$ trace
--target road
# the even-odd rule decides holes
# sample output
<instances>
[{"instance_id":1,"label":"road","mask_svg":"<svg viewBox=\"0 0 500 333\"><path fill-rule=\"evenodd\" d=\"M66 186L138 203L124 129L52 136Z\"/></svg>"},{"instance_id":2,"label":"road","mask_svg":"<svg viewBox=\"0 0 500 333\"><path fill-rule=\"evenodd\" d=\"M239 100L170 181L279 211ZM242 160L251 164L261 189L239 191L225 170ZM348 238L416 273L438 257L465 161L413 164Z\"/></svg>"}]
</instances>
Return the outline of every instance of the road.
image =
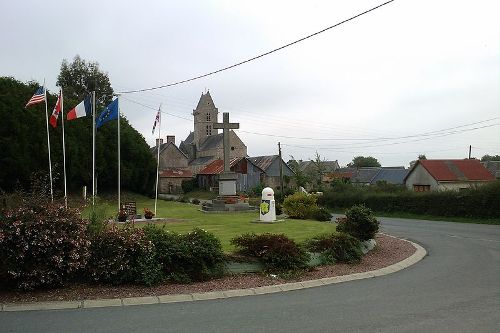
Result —
<instances>
[{"instance_id":1,"label":"road","mask_svg":"<svg viewBox=\"0 0 500 333\"><path fill-rule=\"evenodd\" d=\"M418 242L428 251L428 256L414 266L390 275L307 289L281 293L207 301L108 308L0 313L0 332L205 332L500 332L500 226L437 222L388 218L381 218L382 231Z\"/></svg>"}]
</instances>

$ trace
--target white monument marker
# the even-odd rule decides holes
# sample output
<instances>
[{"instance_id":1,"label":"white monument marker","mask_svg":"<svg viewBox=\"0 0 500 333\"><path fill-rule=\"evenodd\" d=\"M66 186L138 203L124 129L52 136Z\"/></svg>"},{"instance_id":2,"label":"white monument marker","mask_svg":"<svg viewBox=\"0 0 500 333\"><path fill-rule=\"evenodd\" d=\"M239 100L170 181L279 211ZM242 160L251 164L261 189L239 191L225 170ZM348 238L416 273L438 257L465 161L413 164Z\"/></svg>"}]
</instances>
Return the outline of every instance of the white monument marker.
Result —
<instances>
[{"instance_id":1,"label":"white monument marker","mask_svg":"<svg viewBox=\"0 0 500 333\"><path fill-rule=\"evenodd\" d=\"M260 222L276 222L276 208L275 203L274 192L272 188L267 187L262 190L262 195L260 207Z\"/></svg>"}]
</instances>

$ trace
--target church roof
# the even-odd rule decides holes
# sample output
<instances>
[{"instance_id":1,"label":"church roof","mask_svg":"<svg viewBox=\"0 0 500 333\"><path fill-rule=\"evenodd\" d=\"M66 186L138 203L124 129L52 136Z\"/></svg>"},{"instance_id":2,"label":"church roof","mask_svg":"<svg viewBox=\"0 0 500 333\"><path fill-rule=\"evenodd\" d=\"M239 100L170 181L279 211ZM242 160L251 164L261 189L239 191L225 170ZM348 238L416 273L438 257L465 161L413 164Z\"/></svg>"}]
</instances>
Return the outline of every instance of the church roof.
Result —
<instances>
[{"instance_id":1,"label":"church roof","mask_svg":"<svg viewBox=\"0 0 500 333\"><path fill-rule=\"evenodd\" d=\"M205 140L201 143L199 149L197 150L202 151L209 150L217 148L218 146L222 146L223 138L223 133L219 133L219 134L207 136Z\"/></svg>"},{"instance_id":2,"label":"church roof","mask_svg":"<svg viewBox=\"0 0 500 333\"><path fill-rule=\"evenodd\" d=\"M196 110L200 109L202 107L206 106L213 107L215 106L209 91L207 91L207 93L201 95L200 99L197 105Z\"/></svg>"},{"instance_id":3,"label":"church roof","mask_svg":"<svg viewBox=\"0 0 500 333\"><path fill-rule=\"evenodd\" d=\"M199 157L195 159L190 162L189 161L189 165L204 165L208 163L209 162L214 159L214 156L206 156L204 157Z\"/></svg>"}]
</instances>

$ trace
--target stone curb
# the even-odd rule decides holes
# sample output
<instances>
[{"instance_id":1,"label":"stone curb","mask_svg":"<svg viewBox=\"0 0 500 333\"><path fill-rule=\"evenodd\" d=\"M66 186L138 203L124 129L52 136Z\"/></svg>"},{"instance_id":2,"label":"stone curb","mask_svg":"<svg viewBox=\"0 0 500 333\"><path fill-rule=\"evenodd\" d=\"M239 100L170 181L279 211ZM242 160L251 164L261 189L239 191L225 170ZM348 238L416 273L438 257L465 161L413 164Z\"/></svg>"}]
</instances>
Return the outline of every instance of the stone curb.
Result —
<instances>
[{"instance_id":1,"label":"stone curb","mask_svg":"<svg viewBox=\"0 0 500 333\"><path fill-rule=\"evenodd\" d=\"M427 255L427 251L423 247L418 244L407 240L403 240L411 243L416 249L415 253L409 257L397 263L377 270L340 276L290 283L252 288L199 293L151 296L125 298L88 300L78 301L59 301L49 302L0 304L0 311L23 311L46 310L74 309L127 306L184 302L203 300L225 299L235 297L258 295L289 291L309 288L375 277L391 274L409 267L420 261ZM387 236L397 238L393 236L385 235Z\"/></svg>"}]
</instances>

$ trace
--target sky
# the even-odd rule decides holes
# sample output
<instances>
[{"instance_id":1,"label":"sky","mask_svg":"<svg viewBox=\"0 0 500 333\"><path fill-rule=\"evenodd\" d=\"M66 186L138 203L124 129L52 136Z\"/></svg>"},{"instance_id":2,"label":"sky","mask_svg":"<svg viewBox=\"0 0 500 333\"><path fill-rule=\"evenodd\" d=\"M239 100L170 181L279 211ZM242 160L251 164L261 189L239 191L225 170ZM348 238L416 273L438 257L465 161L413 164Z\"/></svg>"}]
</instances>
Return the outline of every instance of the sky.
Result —
<instances>
[{"instance_id":1,"label":"sky","mask_svg":"<svg viewBox=\"0 0 500 333\"><path fill-rule=\"evenodd\" d=\"M192 113L202 93L209 90L222 120L222 112L229 112L231 121L241 124L237 133L246 144L250 156L277 154L279 141L282 145L283 159L314 159L317 152L321 159L336 160L344 166L356 156L374 156L384 166L407 166L422 153L429 159L466 158L472 145L472 157L500 154L500 3L495 0L460 1L444 0L395 0L381 8L279 51L229 70L187 83L143 93L123 94L120 98L121 111L152 146L157 135L151 132L157 108L162 105L162 136L175 134L177 143L186 138L193 126ZM223 68L277 48L340 22L384 2L368 0L348 1L169 1L35 1L28 0L0 2L0 76L11 76L23 82L46 80L48 91L57 92L56 82L63 59L70 61L77 55L88 61L98 61L101 70L107 72L115 92L154 87L187 79Z\"/></svg>"}]
</instances>

